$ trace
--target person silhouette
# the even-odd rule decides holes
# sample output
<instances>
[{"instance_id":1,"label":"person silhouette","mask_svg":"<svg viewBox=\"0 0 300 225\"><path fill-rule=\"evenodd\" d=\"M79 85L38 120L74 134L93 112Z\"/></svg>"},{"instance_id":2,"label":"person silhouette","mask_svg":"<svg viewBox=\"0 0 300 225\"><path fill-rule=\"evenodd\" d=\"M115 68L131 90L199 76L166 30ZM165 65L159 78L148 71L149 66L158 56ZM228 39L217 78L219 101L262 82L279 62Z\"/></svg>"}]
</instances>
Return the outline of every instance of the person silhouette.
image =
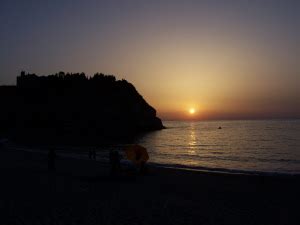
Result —
<instances>
[{"instance_id":1,"label":"person silhouette","mask_svg":"<svg viewBox=\"0 0 300 225\"><path fill-rule=\"evenodd\" d=\"M92 155L94 160L96 160L96 152L97 151L93 150Z\"/></svg>"},{"instance_id":2,"label":"person silhouette","mask_svg":"<svg viewBox=\"0 0 300 225\"><path fill-rule=\"evenodd\" d=\"M48 169L49 171L54 172L55 170L55 164L56 154L54 149L50 149L48 155Z\"/></svg>"},{"instance_id":3,"label":"person silhouette","mask_svg":"<svg viewBox=\"0 0 300 225\"><path fill-rule=\"evenodd\" d=\"M115 151L115 156L116 166L117 172L120 172L121 168L121 164L120 163L121 157L118 151Z\"/></svg>"},{"instance_id":4,"label":"person silhouette","mask_svg":"<svg viewBox=\"0 0 300 225\"><path fill-rule=\"evenodd\" d=\"M113 175L113 176L117 174L120 170L120 156L118 151L116 151L110 150L109 154L109 158L111 167L111 175Z\"/></svg>"},{"instance_id":5,"label":"person silhouette","mask_svg":"<svg viewBox=\"0 0 300 225\"><path fill-rule=\"evenodd\" d=\"M113 150L110 150L109 153L109 160L111 168L110 171L111 175L115 175L116 171L115 161L114 157L114 153Z\"/></svg>"}]
</instances>

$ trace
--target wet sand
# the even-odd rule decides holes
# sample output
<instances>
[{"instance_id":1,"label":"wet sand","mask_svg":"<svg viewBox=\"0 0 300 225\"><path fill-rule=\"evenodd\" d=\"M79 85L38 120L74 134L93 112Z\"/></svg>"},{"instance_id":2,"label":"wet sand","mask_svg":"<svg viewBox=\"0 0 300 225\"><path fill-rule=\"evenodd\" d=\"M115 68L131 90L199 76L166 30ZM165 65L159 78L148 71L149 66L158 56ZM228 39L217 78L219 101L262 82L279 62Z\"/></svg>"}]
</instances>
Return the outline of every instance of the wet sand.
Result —
<instances>
[{"instance_id":1,"label":"wet sand","mask_svg":"<svg viewBox=\"0 0 300 225\"><path fill-rule=\"evenodd\" d=\"M142 176L137 174L125 172L117 178L109 177L109 165L90 160L66 159L58 156L55 173L49 173L47 167L47 156L43 154L1 149L0 154L0 174L1 178L0 193L0 224L154 224L246 224L299 224L299 199L300 181L299 176L269 176L239 175L188 171L150 167L147 175Z\"/></svg>"}]
</instances>

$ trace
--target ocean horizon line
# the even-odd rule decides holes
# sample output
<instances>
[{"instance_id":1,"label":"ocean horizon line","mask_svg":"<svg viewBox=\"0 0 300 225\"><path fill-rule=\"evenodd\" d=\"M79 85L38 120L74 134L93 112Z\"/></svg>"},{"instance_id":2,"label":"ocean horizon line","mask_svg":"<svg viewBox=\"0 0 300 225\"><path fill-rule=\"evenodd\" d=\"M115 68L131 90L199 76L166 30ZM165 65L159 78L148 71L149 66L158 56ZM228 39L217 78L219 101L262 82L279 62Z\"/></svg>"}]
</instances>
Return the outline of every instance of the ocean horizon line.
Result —
<instances>
[{"instance_id":1,"label":"ocean horizon line","mask_svg":"<svg viewBox=\"0 0 300 225\"><path fill-rule=\"evenodd\" d=\"M205 122L222 121L296 121L300 120L300 118L247 118L243 119L237 118L232 118L228 119L162 119L162 121L171 122Z\"/></svg>"}]
</instances>

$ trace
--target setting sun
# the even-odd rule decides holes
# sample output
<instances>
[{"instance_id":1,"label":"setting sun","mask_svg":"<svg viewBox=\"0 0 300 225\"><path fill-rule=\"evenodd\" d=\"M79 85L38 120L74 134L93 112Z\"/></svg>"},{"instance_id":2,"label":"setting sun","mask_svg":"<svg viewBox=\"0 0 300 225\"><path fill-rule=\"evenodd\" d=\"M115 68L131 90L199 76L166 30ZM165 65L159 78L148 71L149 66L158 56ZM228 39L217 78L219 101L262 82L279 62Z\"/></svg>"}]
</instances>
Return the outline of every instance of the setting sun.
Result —
<instances>
[{"instance_id":1,"label":"setting sun","mask_svg":"<svg viewBox=\"0 0 300 225\"><path fill-rule=\"evenodd\" d=\"M190 114L194 114L195 113L195 109L194 108L190 108L189 111Z\"/></svg>"}]
</instances>

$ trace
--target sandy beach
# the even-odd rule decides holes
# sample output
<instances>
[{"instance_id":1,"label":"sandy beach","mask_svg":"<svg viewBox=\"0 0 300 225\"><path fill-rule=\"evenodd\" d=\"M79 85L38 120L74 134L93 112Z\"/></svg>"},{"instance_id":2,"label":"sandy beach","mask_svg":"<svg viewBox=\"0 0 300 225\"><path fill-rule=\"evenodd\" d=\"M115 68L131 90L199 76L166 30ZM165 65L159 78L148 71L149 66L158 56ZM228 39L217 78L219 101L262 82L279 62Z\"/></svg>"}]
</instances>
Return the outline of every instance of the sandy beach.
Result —
<instances>
[{"instance_id":1,"label":"sandy beach","mask_svg":"<svg viewBox=\"0 0 300 225\"><path fill-rule=\"evenodd\" d=\"M58 155L55 173L49 173L47 167L47 155L3 148L0 151L0 172L1 176L0 195L0 224L131 224L241 224L299 224L299 200L300 181L299 176L261 176L202 172L150 167L147 175L141 175L125 172L118 178L109 177L109 165L95 161L63 158Z\"/></svg>"}]
</instances>

